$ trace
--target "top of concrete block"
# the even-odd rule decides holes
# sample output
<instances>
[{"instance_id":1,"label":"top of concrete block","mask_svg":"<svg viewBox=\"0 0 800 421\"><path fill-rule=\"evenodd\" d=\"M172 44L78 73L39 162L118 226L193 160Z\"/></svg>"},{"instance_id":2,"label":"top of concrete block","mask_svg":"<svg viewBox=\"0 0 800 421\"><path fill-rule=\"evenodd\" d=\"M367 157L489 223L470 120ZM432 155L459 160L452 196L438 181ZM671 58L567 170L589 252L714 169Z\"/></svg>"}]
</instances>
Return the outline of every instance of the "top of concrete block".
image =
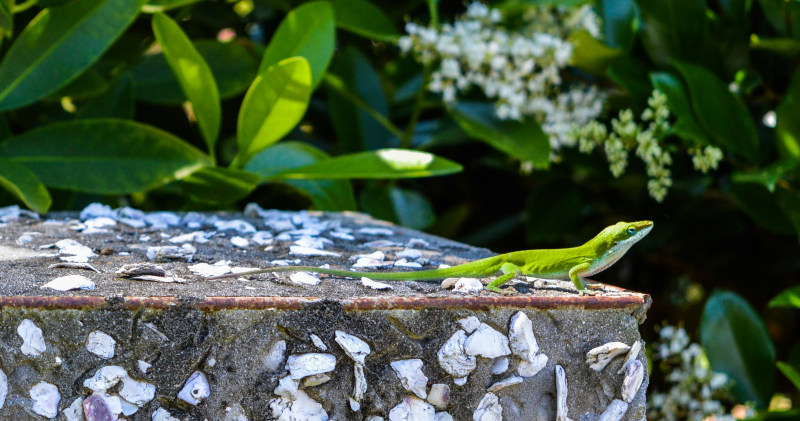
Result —
<instances>
[{"instance_id":1,"label":"top of concrete block","mask_svg":"<svg viewBox=\"0 0 800 421\"><path fill-rule=\"evenodd\" d=\"M487 309L499 305L551 308L566 307L647 309L650 300L649 296L606 285L597 296L579 296L570 281L549 281L523 277L509 283L516 291L515 295L506 296L484 290L479 292L456 292L443 288L441 282L387 282L393 289L385 290L366 287L361 280L322 275L272 273L210 281L204 277L244 268L263 268L279 265L308 265L371 271L435 269L441 265L453 265L493 255L489 251L390 224L359 213L290 212L262 209L251 203L243 214L225 213L145 213L129 208L113 209L94 203L79 213L54 213L41 218L16 207L0 208L0 305L70 308L116 303L126 306L166 306L185 302L209 309L220 308L298 307L310 301L338 300L353 309L456 307ZM146 263L152 265L148 268L135 267L127 278L118 272Z\"/></svg>"}]
</instances>

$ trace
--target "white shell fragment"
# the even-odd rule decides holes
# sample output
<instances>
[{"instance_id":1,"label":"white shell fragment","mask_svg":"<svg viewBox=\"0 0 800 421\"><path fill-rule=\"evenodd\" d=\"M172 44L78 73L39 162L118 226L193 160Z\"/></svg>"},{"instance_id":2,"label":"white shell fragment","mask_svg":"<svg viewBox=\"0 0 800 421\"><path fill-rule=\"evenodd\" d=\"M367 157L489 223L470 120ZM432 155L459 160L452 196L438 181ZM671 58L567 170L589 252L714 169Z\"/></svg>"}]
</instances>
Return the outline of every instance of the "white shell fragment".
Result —
<instances>
[{"instance_id":1,"label":"white shell fragment","mask_svg":"<svg viewBox=\"0 0 800 421\"><path fill-rule=\"evenodd\" d=\"M354 388L353 393L350 399L350 403L351 409L355 412L360 411L360 404L367 390L367 381L364 372L364 365L357 363L354 366Z\"/></svg>"},{"instance_id":2,"label":"white shell fragment","mask_svg":"<svg viewBox=\"0 0 800 421\"><path fill-rule=\"evenodd\" d=\"M309 334L310 338L315 347L323 351L327 351L327 347L320 337L315 334Z\"/></svg>"},{"instance_id":3,"label":"white shell fragment","mask_svg":"<svg viewBox=\"0 0 800 421\"><path fill-rule=\"evenodd\" d=\"M466 333L469 334L473 333L480 325L480 322L478 318L474 316L471 316L458 320L459 324Z\"/></svg>"},{"instance_id":4,"label":"white shell fragment","mask_svg":"<svg viewBox=\"0 0 800 421\"><path fill-rule=\"evenodd\" d=\"M517 371L520 376L525 377L531 377L535 375L543 369L546 365L548 361L548 357L544 353L539 353L534 357L533 361L521 361L518 366Z\"/></svg>"},{"instance_id":5,"label":"white shell fragment","mask_svg":"<svg viewBox=\"0 0 800 421\"><path fill-rule=\"evenodd\" d=\"M171 416L171 415L168 411L164 409L159 407L153 414L152 417L152 421L180 421L180 420L176 418Z\"/></svg>"},{"instance_id":6,"label":"white shell fragment","mask_svg":"<svg viewBox=\"0 0 800 421\"><path fill-rule=\"evenodd\" d=\"M642 384L644 376L644 367L641 361L636 360L627 365L625 372L625 376L623 381L621 394L624 401L628 403L632 402Z\"/></svg>"},{"instance_id":7,"label":"white shell fragment","mask_svg":"<svg viewBox=\"0 0 800 421\"><path fill-rule=\"evenodd\" d=\"M264 368L269 371L276 371L281 368L284 362L285 358L285 353L287 348L287 344L285 340L279 340L271 346L268 353L264 358Z\"/></svg>"},{"instance_id":8,"label":"white shell fragment","mask_svg":"<svg viewBox=\"0 0 800 421\"><path fill-rule=\"evenodd\" d=\"M449 403L450 399L450 387L446 384L433 384L430 389L428 394L427 401L433 405L436 409L443 410L446 408Z\"/></svg>"},{"instance_id":9,"label":"white shell fragment","mask_svg":"<svg viewBox=\"0 0 800 421\"><path fill-rule=\"evenodd\" d=\"M631 347L621 342L610 342L595 348L594 348L587 352L586 357L586 363L591 365L589 367L598 372L602 370L617 356L627 352Z\"/></svg>"},{"instance_id":10,"label":"white shell fragment","mask_svg":"<svg viewBox=\"0 0 800 421\"><path fill-rule=\"evenodd\" d=\"M341 254L334 252L308 247L294 245L290 247L290 254L310 256L331 256L336 257L341 256Z\"/></svg>"},{"instance_id":11,"label":"white shell fragment","mask_svg":"<svg viewBox=\"0 0 800 421\"><path fill-rule=\"evenodd\" d=\"M151 276L157 276L162 277L166 276L166 270L161 266L150 263L138 263L134 264L127 264L123 266L114 273L122 277Z\"/></svg>"},{"instance_id":12,"label":"white shell fragment","mask_svg":"<svg viewBox=\"0 0 800 421\"><path fill-rule=\"evenodd\" d=\"M300 380L293 379L289 376L285 376L279 380L277 387L274 390L274 394L289 399L295 399L299 386Z\"/></svg>"},{"instance_id":13,"label":"white shell fragment","mask_svg":"<svg viewBox=\"0 0 800 421\"><path fill-rule=\"evenodd\" d=\"M556 421L572 421L568 418L567 411L568 413L567 402L568 389L565 371L562 366L556 365L555 369L556 379Z\"/></svg>"},{"instance_id":14,"label":"white shell fragment","mask_svg":"<svg viewBox=\"0 0 800 421\"><path fill-rule=\"evenodd\" d=\"M61 397L58 389L55 385L42 381L31 388L29 392L30 396L33 401L32 410L38 414L51 419L56 417L58 412L58 407Z\"/></svg>"},{"instance_id":15,"label":"white shell fragment","mask_svg":"<svg viewBox=\"0 0 800 421\"><path fill-rule=\"evenodd\" d=\"M328 421L328 416L321 404L313 400L303 390L298 390L295 400L281 397L270 400L269 404L273 418L277 421L293 421L297 420L312 421Z\"/></svg>"},{"instance_id":16,"label":"white shell fragment","mask_svg":"<svg viewBox=\"0 0 800 421\"><path fill-rule=\"evenodd\" d=\"M597 421L618 421L622 419L628 408L628 404L626 402L616 399L608 405L606 409L597 419Z\"/></svg>"},{"instance_id":17,"label":"white shell fragment","mask_svg":"<svg viewBox=\"0 0 800 421\"><path fill-rule=\"evenodd\" d=\"M103 392L116 385L119 381L127 376L126 370L120 366L104 366L97 370L93 376L84 381L83 386L96 392Z\"/></svg>"},{"instance_id":18,"label":"white shell fragment","mask_svg":"<svg viewBox=\"0 0 800 421\"><path fill-rule=\"evenodd\" d=\"M45 342L43 337L42 330L38 327L29 319L24 319L17 328L17 333L22 338L23 343L20 349L23 354L27 356L38 356L45 352L46 348Z\"/></svg>"},{"instance_id":19,"label":"white shell fragment","mask_svg":"<svg viewBox=\"0 0 800 421\"><path fill-rule=\"evenodd\" d=\"M390 410L389 415L389 421L435 421L435 410L433 406L422 400L414 396L408 396L400 403Z\"/></svg>"},{"instance_id":20,"label":"white shell fragment","mask_svg":"<svg viewBox=\"0 0 800 421\"><path fill-rule=\"evenodd\" d=\"M623 373L628 365L632 362L637 359L641 349L641 341L636 340L631 346L630 350L627 352L625 360L622 366L618 371L617 374Z\"/></svg>"},{"instance_id":21,"label":"white shell fragment","mask_svg":"<svg viewBox=\"0 0 800 421\"><path fill-rule=\"evenodd\" d=\"M141 373L146 374L148 370L152 367L152 364L142 360L138 360L137 362L137 366Z\"/></svg>"},{"instance_id":22,"label":"white shell fragment","mask_svg":"<svg viewBox=\"0 0 800 421\"><path fill-rule=\"evenodd\" d=\"M86 347L88 351L104 359L108 359L114 357L116 341L111 336L100 331L93 331L88 336Z\"/></svg>"},{"instance_id":23,"label":"white shell fragment","mask_svg":"<svg viewBox=\"0 0 800 421\"><path fill-rule=\"evenodd\" d=\"M55 243L55 246L59 249L60 259L63 261L77 263L84 263L88 262L89 258L96 256L96 254L90 248L83 245L72 239L63 239Z\"/></svg>"},{"instance_id":24,"label":"white shell fragment","mask_svg":"<svg viewBox=\"0 0 800 421\"><path fill-rule=\"evenodd\" d=\"M85 421L83 406L83 401L85 400L81 397L79 397L74 400L70 406L62 410L62 412L67 420L68 421Z\"/></svg>"},{"instance_id":25,"label":"white shell fragment","mask_svg":"<svg viewBox=\"0 0 800 421\"><path fill-rule=\"evenodd\" d=\"M327 382L331 380L330 376L326 374L319 374L310 376L304 378L302 383L303 387L311 387L319 385Z\"/></svg>"},{"instance_id":26,"label":"white shell fragment","mask_svg":"<svg viewBox=\"0 0 800 421\"><path fill-rule=\"evenodd\" d=\"M197 405L204 399L210 396L210 386L206 377L205 374L199 371L194 371L178 394L178 398L192 405Z\"/></svg>"},{"instance_id":27,"label":"white shell fragment","mask_svg":"<svg viewBox=\"0 0 800 421\"><path fill-rule=\"evenodd\" d=\"M153 247L148 247L146 254L148 259L151 261L159 262L172 261L182 261L191 262L193 259L196 252L196 248L190 244L186 243L179 247L175 246Z\"/></svg>"},{"instance_id":28,"label":"white shell fragment","mask_svg":"<svg viewBox=\"0 0 800 421\"><path fill-rule=\"evenodd\" d=\"M224 221L220 220L213 223L215 227L218 231L234 230L242 234L254 233L258 230L251 224L243 220L235 219Z\"/></svg>"},{"instance_id":29,"label":"white shell fragment","mask_svg":"<svg viewBox=\"0 0 800 421\"><path fill-rule=\"evenodd\" d=\"M488 388L487 391L493 393L508 387L518 384L522 383L524 379L518 376L513 376L495 383Z\"/></svg>"},{"instance_id":30,"label":"white shell fragment","mask_svg":"<svg viewBox=\"0 0 800 421\"><path fill-rule=\"evenodd\" d=\"M394 361L390 363L391 368L394 370L405 390L413 393L421 399L427 398L427 391L426 391L428 379L422 371L423 361L419 359L408 359L404 360Z\"/></svg>"},{"instance_id":31,"label":"white shell fragment","mask_svg":"<svg viewBox=\"0 0 800 421\"><path fill-rule=\"evenodd\" d=\"M239 236L235 236L230 239L232 246L240 248L245 248L249 246L250 245L249 240L243 237Z\"/></svg>"},{"instance_id":32,"label":"white shell fragment","mask_svg":"<svg viewBox=\"0 0 800 421\"><path fill-rule=\"evenodd\" d=\"M0 409L2 409L5 403L8 391L8 383L6 374L0 369Z\"/></svg>"},{"instance_id":33,"label":"white shell fragment","mask_svg":"<svg viewBox=\"0 0 800 421\"><path fill-rule=\"evenodd\" d=\"M126 401L134 404L140 407L152 400L155 396L156 387L148 382L138 381L126 376L122 380L123 385L119 393L122 398Z\"/></svg>"},{"instance_id":34,"label":"white shell fragment","mask_svg":"<svg viewBox=\"0 0 800 421\"><path fill-rule=\"evenodd\" d=\"M491 373L496 375L501 374L507 371L509 366L509 359L505 357L501 357L494 360L491 369Z\"/></svg>"},{"instance_id":35,"label":"white shell fragment","mask_svg":"<svg viewBox=\"0 0 800 421\"><path fill-rule=\"evenodd\" d=\"M289 356L286 367L290 372L291 377L298 380L311 375L326 373L334 370L336 363L336 357L330 354L316 353L306 353L308 354L293 355Z\"/></svg>"},{"instance_id":36,"label":"white shell fragment","mask_svg":"<svg viewBox=\"0 0 800 421\"><path fill-rule=\"evenodd\" d=\"M479 356L486 358L495 358L511 354L508 338L504 335L485 323L481 323L476 331L469 336L465 342L464 349L468 355Z\"/></svg>"},{"instance_id":37,"label":"white shell fragment","mask_svg":"<svg viewBox=\"0 0 800 421\"><path fill-rule=\"evenodd\" d=\"M211 237L215 235L214 231L196 231L172 237L167 241L174 244L181 244L191 242L195 242L200 244L204 244L210 241Z\"/></svg>"},{"instance_id":38,"label":"white shell fragment","mask_svg":"<svg viewBox=\"0 0 800 421\"><path fill-rule=\"evenodd\" d=\"M524 313L520 311L513 316L510 321L509 336L510 347L514 355L525 361L532 361L538 352L539 348L533 332L531 320Z\"/></svg>"},{"instance_id":39,"label":"white shell fragment","mask_svg":"<svg viewBox=\"0 0 800 421\"><path fill-rule=\"evenodd\" d=\"M39 287L43 289L47 288L59 291L80 290L94 290L96 287L95 283L85 276L79 275L67 275L69 276L58 277Z\"/></svg>"},{"instance_id":40,"label":"white shell fragment","mask_svg":"<svg viewBox=\"0 0 800 421\"><path fill-rule=\"evenodd\" d=\"M439 412L435 414L435 416L434 421L454 421L454 418L447 412Z\"/></svg>"},{"instance_id":41,"label":"white shell fragment","mask_svg":"<svg viewBox=\"0 0 800 421\"><path fill-rule=\"evenodd\" d=\"M492 393L487 393L478 404L478 408L473 412L473 421L502 421L502 406L500 405L498 397Z\"/></svg>"},{"instance_id":42,"label":"white shell fragment","mask_svg":"<svg viewBox=\"0 0 800 421\"><path fill-rule=\"evenodd\" d=\"M369 346L366 342L355 336L346 333L342 331L335 331L335 341L344 351L347 356L357 363L361 364L365 364L365 357L372 352Z\"/></svg>"},{"instance_id":43,"label":"white shell fragment","mask_svg":"<svg viewBox=\"0 0 800 421\"><path fill-rule=\"evenodd\" d=\"M451 336L437 353L438 360L443 370L457 379L465 378L477 367L476 357L467 355L464 346L467 338L464 330L459 330Z\"/></svg>"},{"instance_id":44,"label":"white shell fragment","mask_svg":"<svg viewBox=\"0 0 800 421\"><path fill-rule=\"evenodd\" d=\"M484 286L480 280L476 278L458 278L453 287L453 292L464 293L468 294L471 293L477 293L483 290Z\"/></svg>"},{"instance_id":45,"label":"white shell fragment","mask_svg":"<svg viewBox=\"0 0 800 421\"><path fill-rule=\"evenodd\" d=\"M391 290L394 288L389 284L375 281L367 277L361 277L361 284L368 288L379 290Z\"/></svg>"},{"instance_id":46,"label":"white shell fragment","mask_svg":"<svg viewBox=\"0 0 800 421\"><path fill-rule=\"evenodd\" d=\"M102 273L96 268L88 263L80 263L62 262L52 264L47 267L51 269L58 268L77 269L88 270L93 271L97 273Z\"/></svg>"},{"instance_id":47,"label":"white shell fragment","mask_svg":"<svg viewBox=\"0 0 800 421\"><path fill-rule=\"evenodd\" d=\"M394 231L390 229L386 228L374 227L363 227L359 229L358 228L357 233L365 235L378 236L390 236L394 235Z\"/></svg>"},{"instance_id":48,"label":"white shell fragment","mask_svg":"<svg viewBox=\"0 0 800 421\"><path fill-rule=\"evenodd\" d=\"M311 274L307 272L295 272L290 275L290 281L296 284L313 285L317 285L322 282L318 277Z\"/></svg>"}]
</instances>

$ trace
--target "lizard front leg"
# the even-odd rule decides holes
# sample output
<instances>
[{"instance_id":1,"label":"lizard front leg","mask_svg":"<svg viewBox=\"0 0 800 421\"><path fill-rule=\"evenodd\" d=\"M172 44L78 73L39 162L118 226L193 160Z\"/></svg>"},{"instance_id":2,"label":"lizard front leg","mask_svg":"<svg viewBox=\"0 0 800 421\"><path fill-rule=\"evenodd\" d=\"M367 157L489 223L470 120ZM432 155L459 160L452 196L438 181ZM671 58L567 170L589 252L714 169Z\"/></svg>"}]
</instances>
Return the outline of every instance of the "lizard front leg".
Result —
<instances>
[{"instance_id":1,"label":"lizard front leg","mask_svg":"<svg viewBox=\"0 0 800 421\"><path fill-rule=\"evenodd\" d=\"M587 262L572 267L569 271L569 276L576 288L580 294L593 295L598 292L587 289L584 281L581 277L580 274L584 272L590 268L591 263Z\"/></svg>"},{"instance_id":2,"label":"lizard front leg","mask_svg":"<svg viewBox=\"0 0 800 421\"><path fill-rule=\"evenodd\" d=\"M520 273L521 269L520 267L509 262L507 262L502 264L500 268L501 276L499 276L486 286L486 288L492 291L505 294L507 292L505 290L501 290L499 287L511 279L519 273Z\"/></svg>"}]
</instances>

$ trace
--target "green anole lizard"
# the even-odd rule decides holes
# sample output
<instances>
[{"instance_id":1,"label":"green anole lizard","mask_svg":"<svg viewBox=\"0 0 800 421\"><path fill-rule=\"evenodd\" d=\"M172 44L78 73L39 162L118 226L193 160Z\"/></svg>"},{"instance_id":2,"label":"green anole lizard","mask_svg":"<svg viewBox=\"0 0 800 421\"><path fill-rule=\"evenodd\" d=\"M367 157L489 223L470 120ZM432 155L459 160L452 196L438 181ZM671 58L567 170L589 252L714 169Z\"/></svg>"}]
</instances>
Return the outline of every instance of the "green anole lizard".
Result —
<instances>
[{"instance_id":1,"label":"green anole lizard","mask_svg":"<svg viewBox=\"0 0 800 421\"><path fill-rule=\"evenodd\" d=\"M353 278L366 277L373 279L395 281L417 281L436 280L454 277L485 277L500 273L486 288L496 292L504 292L498 288L518 274L547 279L570 279L581 294L591 294L582 278L601 272L613 264L625 254L629 248L648 234L654 225L650 220L637 222L622 222L609 226L583 245L571 248L528 250L507 253L474 261L451 267L430 270L403 272L362 272L346 270L321 268L310 266L284 266L238 273L233 273L205 278L209 280L237 276L274 272L286 272L305 271Z\"/></svg>"}]
</instances>

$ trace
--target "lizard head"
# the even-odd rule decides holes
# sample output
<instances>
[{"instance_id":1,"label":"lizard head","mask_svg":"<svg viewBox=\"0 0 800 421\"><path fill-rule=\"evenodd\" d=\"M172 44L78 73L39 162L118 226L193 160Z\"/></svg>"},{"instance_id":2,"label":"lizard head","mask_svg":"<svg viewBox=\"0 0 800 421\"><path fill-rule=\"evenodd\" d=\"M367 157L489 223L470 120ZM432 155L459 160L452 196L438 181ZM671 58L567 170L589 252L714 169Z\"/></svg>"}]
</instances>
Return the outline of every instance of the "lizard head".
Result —
<instances>
[{"instance_id":1,"label":"lizard head","mask_svg":"<svg viewBox=\"0 0 800 421\"><path fill-rule=\"evenodd\" d=\"M643 238L650 232L653 226L653 221L639 221L635 222L620 222L605 229L603 231L607 239L613 242L613 248L626 250Z\"/></svg>"}]
</instances>

